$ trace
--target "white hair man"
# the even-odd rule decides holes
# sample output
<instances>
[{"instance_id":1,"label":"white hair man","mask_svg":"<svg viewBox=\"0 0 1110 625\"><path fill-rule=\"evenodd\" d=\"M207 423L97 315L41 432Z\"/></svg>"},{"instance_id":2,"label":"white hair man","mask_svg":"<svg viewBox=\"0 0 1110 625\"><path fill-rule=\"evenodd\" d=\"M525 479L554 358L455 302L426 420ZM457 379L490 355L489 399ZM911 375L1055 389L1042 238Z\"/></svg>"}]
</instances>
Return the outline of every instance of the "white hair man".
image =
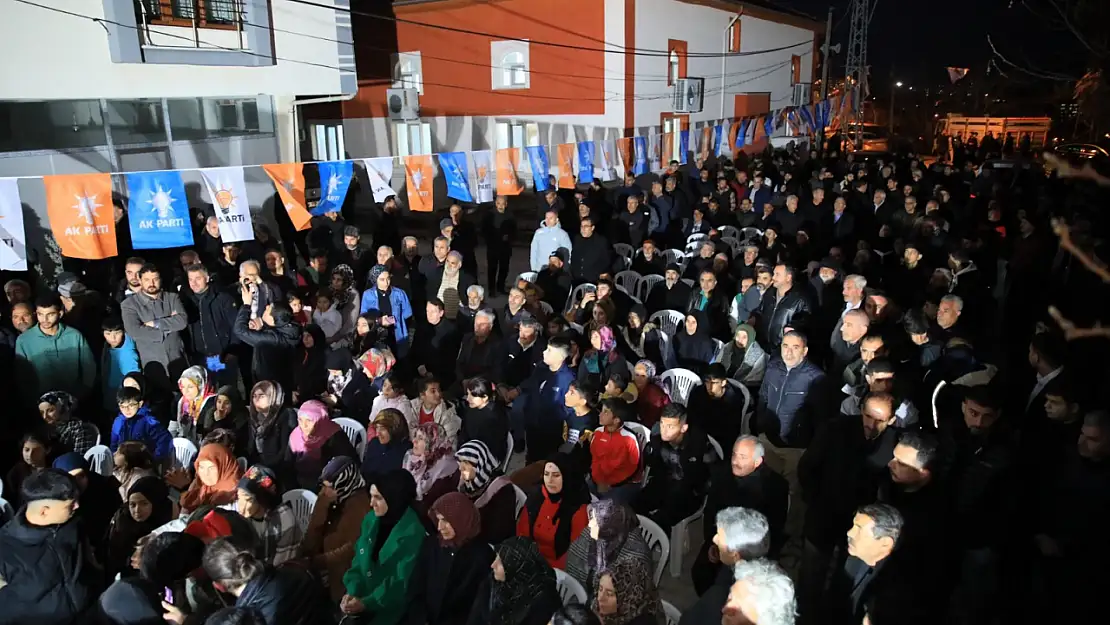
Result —
<instances>
[{"instance_id":1,"label":"white hair man","mask_svg":"<svg viewBox=\"0 0 1110 625\"><path fill-rule=\"evenodd\" d=\"M722 625L791 625L795 624L796 610L794 584L787 574L776 564L770 561L762 559L737 563L734 568L735 581L730 590L721 618Z\"/></svg>"},{"instance_id":2,"label":"white hair man","mask_svg":"<svg viewBox=\"0 0 1110 625\"><path fill-rule=\"evenodd\" d=\"M712 538L711 552L716 554L716 559L722 564L711 586L705 589L695 589L702 593L696 604L684 612L678 625L697 625L701 623L716 622L726 603L733 581L733 569L737 563L766 557L770 547L770 527L766 516L756 510L740 507L730 507L719 511L716 515L716 533Z\"/></svg>"}]
</instances>

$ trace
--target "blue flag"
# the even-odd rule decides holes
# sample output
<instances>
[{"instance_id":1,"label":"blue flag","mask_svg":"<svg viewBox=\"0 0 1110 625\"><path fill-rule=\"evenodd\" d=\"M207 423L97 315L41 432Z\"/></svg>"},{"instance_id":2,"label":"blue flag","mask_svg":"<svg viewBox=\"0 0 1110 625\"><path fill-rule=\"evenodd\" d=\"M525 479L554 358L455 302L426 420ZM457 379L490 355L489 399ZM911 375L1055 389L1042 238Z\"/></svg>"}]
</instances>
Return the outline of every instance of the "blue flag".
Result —
<instances>
[{"instance_id":1,"label":"blue flag","mask_svg":"<svg viewBox=\"0 0 1110 625\"><path fill-rule=\"evenodd\" d=\"M634 150L633 173L638 176L647 174L649 171L647 145L647 137L643 136L636 136L633 141Z\"/></svg>"},{"instance_id":2,"label":"blue flag","mask_svg":"<svg viewBox=\"0 0 1110 625\"><path fill-rule=\"evenodd\" d=\"M594 143L591 141L585 141L577 143L578 161L579 170L578 175L579 183L592 183L594 179L593 165L594 159Z\"/></svg>"},{"instance_id":3,"label":"blue flag","mask_svg":"<svg viewBox=\"0 0 1110 625\"><path fill-rule=\"evenodd\" d=\"M447 196L465 202L474 202L469 185L469 179L467 165L467 157L465 152L438 153L439 163L447 185Z\"/></svg>"},{"instance_id":4,"label":"blue flag","mask_svg":"<svg viewBox=\"0 0 1110 625\"><path fill-rule=\"evenodd\" d=\"M142 173L130 173L126 175L129 198L128 212L132 244L135 249L157 249L190 246L194 244L189 219L189 211L182 179L178 171L153 171Z\"/></svg>"},{"instance_id":5,"label":"blue flag","mask_svg":"<svg viewBox=\"0 0 1110 625\"><path fill-rule=\"evenodd\" d=\"M687 154L689 150L690 130L682 130L680 133L680 143L679 150L680 154L679 156L680 164L684 165L687 164Z\"/></svg>"},{"instance_id":6,"label":"blue flag","mask_svg":"<svg viewBox=\"0 0 1110 625\"><path fill-rule=\"evenodd\" d=\"M719 124L714 126L714 141L712 154L719 154L722 141L723 133L723 126Z\"/></svg>"},{"instance_id":7,"label":"blue flag","mask_svg":"<svg viewBox=\"0 0 1110 625\"><path fill-rule=\"evenodd\" d=\"M806 126L809 133L816 133L818 130L814 118L812 105L799 107L799 114L801 119Z\"/></svg>"},{"instance_id":8,"label":"blue flag","mask_svg":"<svg viewBox=\"0 0 1110 625\"><path fill-rule=\"evenodd\" d=\"M321 186L321 195L319 203L310 212L314 215L322 215L329 212L340 212L346 196L353 174L353 161L331 161L318 163L319 178Z\"/></svg>"},{"instance_id":9,"label":"blue flag","mask_svg":"<svg viewBox=\"0 0 1110 625\"><path fill-rule=\"evenodd\" d=\"M767 115L764 119L764 125L766 133L768 140L772 137L775 129L775 120L779 112L774 112Z\"/></svg>"},{"instance_id":10,"label":"blue flag","mask_svg":"<svg viewBox=\"0 0 1110 625\"><path fill-rule=\"evenodd\" d=\"M540 192L544 192L550 188L549 180L550 168L549 162L545 146L530 146L526 148L533 176L535 191Z\"/></svg>"},{"instance_id":11,"label":"blue flag","mask_svg":"<svg viewBox=\"0 0 1110 625\"><path fill-rule=\"evenodd\" d=\"M819 125L819 130L824 130L829 125L831 108L831 102L827 99L817 104L816 108L817 116L817 122Z\"/></svg>"},{"instance_id":12,"label":"blue flag","mask_svg":"<svg viewBox=\"0 0 1110 625\"><path fill-rule=\"evenodd\" d=\"M738 128L736 137L735 146L738 149L743 148L746 142L746 134L750 124L750 120L744 119L738 121Z\"/></svg>"}]
</instances>

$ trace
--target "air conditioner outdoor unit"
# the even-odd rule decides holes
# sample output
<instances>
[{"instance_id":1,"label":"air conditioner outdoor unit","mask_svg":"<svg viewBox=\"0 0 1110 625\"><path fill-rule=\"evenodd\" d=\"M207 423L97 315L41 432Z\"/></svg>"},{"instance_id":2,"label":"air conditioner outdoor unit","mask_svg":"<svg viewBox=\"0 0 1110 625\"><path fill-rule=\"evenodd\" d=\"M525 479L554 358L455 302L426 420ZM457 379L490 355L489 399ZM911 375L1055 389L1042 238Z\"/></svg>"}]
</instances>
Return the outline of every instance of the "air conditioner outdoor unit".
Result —
<instances>
[{"instance_id":1,"label":"air conditioner outdoor unit","mask_svg":"<svg viewBox=\"0 0 1110 625\"><path fill-rule=\"evenodd\" d=\"M387 89L387 100L389 111L389 118L392 120L407 121L418 120L420 116L419 95L418 90L413 88L401 89L392 89Z\"/></svg>"},{"instance_id":2,"label":"air conditioner outdoor unit","mask_svg":"<svg viewBox=\"0 0 1110 625\"><path fill-rule=\"evenodd\" d=\"M798 83L793 86L792 106L805 106L811 103L812 86L811 83Z\"/></svg>"},{"instance_id":3,"label":"air conditioner outdoor unit","mask_svg":"<svg viewBox=\"0 0 1110 625\"><path fill-rule=\"evenodd\" d=\"M704 96L704 78L682 78L675 81L673 96L673 113L697 113L702 111Z\"/></svg>"}]
</instances>

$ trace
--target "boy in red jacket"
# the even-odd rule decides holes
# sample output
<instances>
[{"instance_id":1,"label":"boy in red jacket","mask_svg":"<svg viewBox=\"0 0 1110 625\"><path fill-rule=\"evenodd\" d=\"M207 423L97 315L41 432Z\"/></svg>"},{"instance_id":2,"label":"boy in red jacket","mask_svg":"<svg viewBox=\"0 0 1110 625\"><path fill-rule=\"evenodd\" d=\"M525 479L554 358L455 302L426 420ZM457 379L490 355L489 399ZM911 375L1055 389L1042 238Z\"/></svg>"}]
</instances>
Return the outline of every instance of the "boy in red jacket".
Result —
<instances>
[{"instance_id":1,"label":"boy in red jacket","mask_svg":"<svg viewBox=\"0 0 1110 625\"><path fill-rule=\"evenodd\" d=\"M632 417L633 412L629 404L618 398L610 398L602 401L602 407L599 417L600 427L593 434L590 445L592 459L590 482L591 491L601 497L630 505L640 489L640 443L635 434L624 425L625 420Z\"/></svg>"}]
</instances>

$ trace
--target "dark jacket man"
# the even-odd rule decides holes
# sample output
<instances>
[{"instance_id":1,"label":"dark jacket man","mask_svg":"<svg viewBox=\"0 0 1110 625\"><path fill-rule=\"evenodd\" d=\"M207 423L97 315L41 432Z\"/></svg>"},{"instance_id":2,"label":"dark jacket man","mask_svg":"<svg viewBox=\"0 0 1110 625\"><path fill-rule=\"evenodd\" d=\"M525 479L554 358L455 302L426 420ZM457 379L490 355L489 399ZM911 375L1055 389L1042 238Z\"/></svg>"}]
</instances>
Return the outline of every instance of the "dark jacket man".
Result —
<instances>
[{"instance_id":1,"label":"dark jacket man","mask_svg":"<svg viewBox=\"0 0 1110 625\"><path fill-rule=\"evenodd\" d=\"M662 310L674 310L684 312L691 296L691 287L680 280L676 281L673 286L669 286L665 280L655 285L649 293L646 307L649 315Z\"/></svg>"},{"instance_id":2,"label":"dark jacket man","mask_svg":"<svg viewBox=\"0 0 1110 625\"><path fill-rule=\"evenodd\" d=\"M270 380L280 383L284 389L291 389L293 380L294 353L301 338L301 328L293 319L288 307L282 306L273 315L274 326L263 323L261 328L256 330L249 327L250 317L250 306L243 306L239 311L234 328L236 338L253 348L252 372L254 380Z\"/></svg>"},{"instance_id":3,"label":"dark jacket man","mask_svg":"<svg viewBox=\"0 0 1110 625\"><path fill-rule=\"evenodd\" d=\"M575 283L597 283L600 274L611 271L612 263L612 251L608 241L602 235L594 234L588 237L579 235L575 237L571 256L571 274Z\"/></svg>"},{"instance_id":4,"label":"dark jacket man","mask_svg":"<svg viewBox=\"0 0 1110 625\"><path fill-rule=\"evenodd\" d=\"M459 352L461 338L456 323L444 317L434 325L426 322L418 324L408 358L414 373L423 365L427 372L437 378L441 383L443 388L449 387L454 381L454 362Z\"/></svg>"},{"instance_id":5,"label":"dark jacket man","mask_svg":"<svg viewBox=\"0 0 1110 625\"><path fill-rule=\"evenodd\" d=\"M768 364L763 382L760 388L756 412L756 418L759 432L766 435L776 447L806 447L819 421L826 412L829 397L825 388L826 376L822 370L806 359L789 370L781 357L776 356Z\"/></svg>"},{"instance_id":6,"label":"dark jacket man","mask_svg":"<svg viewBox=\"0 0 1110 625\"><path fill-rule=\"evenodd\" d=\"M188 331L189 341L188 348L191 355L203 357L223 355L234 341L233 332L237 313L234 298L230 295L209 286L205 291L199 294L183 290L182 300L188 316Z\"/></svg>"},{"instance_id":7,"label":"dark jacket man","mask_svg":"<svg viewBox=\"0 0 1110 625\"><path fill-rule=\"evenodd\" d=\"M757 339L764 348L769 351L776 350L781 343L784 329L791 326L792 319L801 313L812 313L812 307L808 299L801 289L801 285L796 284L780 300L774 287L769 288L763 295L760 306L756 312L759 318L757 328Z\"/></svg>"},{"instance_id":8,"label":"dark jacket man","mask_svg":"<svg viewBox=\"0 0 1110 625\"><path fill-rule=\"evenodd\" d=\"M789 485L785 477L774 471L764 462L746 476L738 477L733 473L731 463L727 460L714 468L707 495L703 516L704 536L714 536L717 531L716 518L718 511L731 507L743 507L758 511L767 517L770 530L770 555L774 557L785 542L784 533L788 507ZM708 549L709 540L702 549Z\"/></svg>"}]
</instances>

